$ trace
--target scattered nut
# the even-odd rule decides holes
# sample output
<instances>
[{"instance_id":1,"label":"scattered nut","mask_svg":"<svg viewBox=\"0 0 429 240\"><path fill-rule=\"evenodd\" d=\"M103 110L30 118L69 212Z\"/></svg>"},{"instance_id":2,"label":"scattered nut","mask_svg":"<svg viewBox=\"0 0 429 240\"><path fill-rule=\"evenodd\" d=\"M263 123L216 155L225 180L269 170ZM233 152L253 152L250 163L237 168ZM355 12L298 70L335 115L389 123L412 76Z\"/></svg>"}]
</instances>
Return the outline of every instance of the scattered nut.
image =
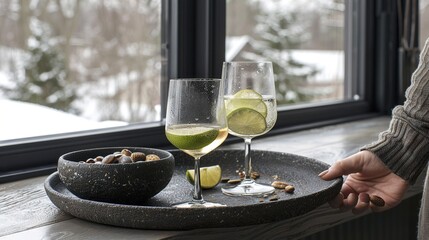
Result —
<instances>
[{"instance_id":1,"label":"scattered nut","mask_svg":"<svg viewBox=\"0 0 429 240\"><path fill-rule=\"evenodd\" d=\"M243 180L241 179L232 179L230 180L226 183L232 184L236 184L241 182Z\"/></svg>"},{"instance_id":2,"label":"scattered nut","mask_svg":"<svg viewBox=\"0 0 429 240\"><path fill-rule=\"evenodd\" d=\"M229 181L231 179L227 178L222 178L221 181L223 183L225 183Z\"/></svg>"},{"instance_id":3,"label":"scattered nut","mask_svg":"<svg viewBox=\"0 0 429 240\"><path fill-rule=\"evenodd\" d=\"M245 172L243 171L239 171L238 174L241 179L245 178Z\"/></svg>"},{"instance_id":4,"label":"scattered nut","mask_svg":"<svg viewBox=\"0 0 429 240\"><path fill-rule=\"evenodd\" d=\"M146 156L146 161L153 161L160 160L160 157L154 154L150 154Z\"/></svg>"},{"instance_id":5,"label":"scattered nut","mask_svg":"<svg viewBox=\"0 0 429 240\"><path fill-rule=\"evenodd\" d=\"M376 195L370 195L370 202L374 204L375 206L382 207L385 205L385 201L380 197Z\"/></svg>"},{"instance_id":6,"label":"scattered nut","mask_svg":"<svg viewBox=\"0 0 429 240\"><path fill-rule=\"evenodd\" d=\"M275 194L273 195L269 198L269 201L275 201L279 200L279 197Z\"/></svg>"},{"instance_id":7,"label":"scattered nut","mask_svg":"<svg viewBox=\"0 0 429 240\"><path fill-rule=\"evenodd\" d=\"M260 174L257 172L251 172L250 176L252 179L256 179L260 177Z\"/></svg>"},{"instance_id":8,"label":"scattered nut","mask_svg":"<svg viewBox=\"0 0 429 240\"><path fill-rule=\"evenodd\" d=\"M259 202L264 202L266 200L263 198L259 198Z\"/></svg>"},{"instance_id":9,"label":"scattered nut","mask_svg":"<svg viewBox=\"0 0 429 240\"><path fill-rule=\"evenodd\" d=\"M102 156L97 156L95 159L96 162L101 162L102 161L104 157Z\"/></svg>"},{"instance_id":10,"label":"scattered nut","mask_svg":"<svg viewBox=\"0 0 429 240\"><path fill-rule=\"evenodd\" d=\"M285 192L288 193L293 193L295 190L294 186L290 185L287 185L285 188Z\"/></svg>"},{"instance_id":11,"label":"scattered nut","mask_svg":"<svg viewBox=\"0 0 429 240\"><path fill-rule=\"evenodd\" d=\"M282 189L286 189L284 188L290 184L287 184L287 183L280 181L276 181L272 182L271 186L275 187L273 188Z\"/></svg>"}]
</instances>

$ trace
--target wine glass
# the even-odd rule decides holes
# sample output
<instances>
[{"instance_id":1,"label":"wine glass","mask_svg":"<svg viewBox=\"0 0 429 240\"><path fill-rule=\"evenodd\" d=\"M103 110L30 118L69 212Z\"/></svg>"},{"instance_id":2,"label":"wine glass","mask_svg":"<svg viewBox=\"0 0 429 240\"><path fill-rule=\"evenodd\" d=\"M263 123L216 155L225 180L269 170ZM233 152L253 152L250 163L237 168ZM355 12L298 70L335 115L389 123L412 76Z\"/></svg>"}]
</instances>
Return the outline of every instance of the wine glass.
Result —
<instances>
[{"instance_id":1,"label":"wine glass","mask_svg":"<svg viewBox=\"0 0 429 240\"><path fill-rule=\"evenodd\" d=\"M262 135L271 130L275 123L277 118L275 95L276 94L274 80L272 62L224 62L223 66L222 75L225 86L225 103L228 127L229 133L233 135L244 139L245 145L244 178L239 185L229 188L222 188L222 192L227 195L235 196L252 195L261 195L273 193L275 189L271 186L257 183L251 177L252 168L251 161L251 142L252 138Z\"/></svg>"},{"instance_id":2,"label":"wine glass","mask_svg":"<svg viewBox=\"0 0 429 240\"><path fill-rule=\"evenodd\" d=\"M195 159L194 172L194 189L193 198L191 201L174 205L174 207L184 208L193 207L209 207L226 206L218 203L207 202L203 199L200 178L200 158L218 147L226 138L228 134L223 96L224 87L222 79L176 79L170 81L167 105L166 120L165 130L167 139L175 146Z\"/></svg>"}]
</instances>

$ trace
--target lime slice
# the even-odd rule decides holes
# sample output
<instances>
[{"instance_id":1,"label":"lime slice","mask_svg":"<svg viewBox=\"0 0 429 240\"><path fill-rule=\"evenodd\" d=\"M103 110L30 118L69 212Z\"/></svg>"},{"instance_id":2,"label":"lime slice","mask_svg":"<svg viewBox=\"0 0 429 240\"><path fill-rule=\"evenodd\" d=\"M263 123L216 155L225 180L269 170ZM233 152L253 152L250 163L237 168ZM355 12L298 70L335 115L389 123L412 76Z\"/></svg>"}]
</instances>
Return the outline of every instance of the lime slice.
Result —
<instances>
[{"instance_id":1,"label":"lime slice","mask_svg":"<svg viewBox=\"0 0 429 240\"><path fill-rule=\"evenodd\" d=\"M243 98L252 99L250 98L258 99L262 99L262 95L255 91L256 90L248 89L243 89L234 94L233 98Z\"/></svg>"},{"instance_id":2,"label":"lime slice","mask_svg":"<svg viewBox=\"0 0 429 240\"><path fill-rule=\"evenodd\" d=\"M245 135L257 135L263 133L267 127L266 123L265 118L262 114L255 110L250 108L239 108L228 114L227 118L228 124L228 128L232 131L238 134Z\"/></svg>"},{"instance_id":3,"label":"lime slice","mask_svg":"<svg viewBox=\"0 0 429 240\"><path fill-rule=\"evenodd\" d=\"M201 188L204 189L209 189L215 187L221 180L221 169L219 165L214 165L216 166L204 167L200 168L200 176ZM192 168L192 170L187 170L186 173L186 178L193 186L194 184L194 178L195 172Z\"/></svg>"},{"instance_id":4,"label":"lime slice","mask_svg":"<svg viewBox=\"0 0 429 240\"><path fill-rule=\"evenodd\" d=\"M263 101L262 95L261 95L255 91L250 89L243 89L245 90L240 90L240 91L233 95L233 97L227 100L226 101L226 109L227 115L233 111L239 108L250 108L255 110L262 114L265 118L267 115L267 107L265 103Z\"/></svg>"},{"instance_id":5,"label":"lime slice","mask_svg":"<svg viewBox=\"0 0 429 240\"><path fill-rule=\"evenodd\" d=\"M211 128L200 126L194 126L190 127L185 125L177 128L167 129L166 132L166 136L169 141L175 146L180 149L187 150L191 150L200 149L208 145L214 141L217 137L219 133L219 130Z\"/></svg>"}]
</instances>

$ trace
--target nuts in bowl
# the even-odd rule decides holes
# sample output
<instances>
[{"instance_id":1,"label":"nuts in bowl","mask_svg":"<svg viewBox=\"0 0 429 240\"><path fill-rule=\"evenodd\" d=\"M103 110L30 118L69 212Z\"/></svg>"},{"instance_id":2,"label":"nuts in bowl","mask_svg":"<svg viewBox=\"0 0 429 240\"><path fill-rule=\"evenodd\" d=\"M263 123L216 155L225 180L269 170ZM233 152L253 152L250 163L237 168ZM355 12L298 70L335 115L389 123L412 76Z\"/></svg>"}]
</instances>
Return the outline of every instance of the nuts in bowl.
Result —
<instances>
[{"instance_id":1,"label":"nuts in bowl","mask_svg":"<svg viewBox=\"0 0 429 240\"><path fill-rule=\"evenodd\" d=\"M60 178L70 192L81 198L98 201L127 204L137 204L142 203L154 196L166 187L172 178L174 170L174 157L168 151L151 148L129 147L112 147L108 148L98 148L82 150L67 153L61 156L58 161L58 170Z\"/></svg>"}]
</instances>

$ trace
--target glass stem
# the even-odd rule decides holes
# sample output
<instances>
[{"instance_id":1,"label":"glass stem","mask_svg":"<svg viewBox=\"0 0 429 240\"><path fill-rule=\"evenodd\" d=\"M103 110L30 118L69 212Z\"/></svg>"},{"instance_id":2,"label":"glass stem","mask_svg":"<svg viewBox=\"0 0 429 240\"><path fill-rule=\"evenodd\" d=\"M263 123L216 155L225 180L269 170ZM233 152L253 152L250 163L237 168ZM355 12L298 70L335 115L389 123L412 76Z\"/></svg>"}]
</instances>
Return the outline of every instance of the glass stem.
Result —
<instances>
[{"instance_id":1,"label":"glass stem","mask_svg":"<svg viewBox=\"0 0 429 240\"><path fill-rule=\"evenodd\" d=\"M245 181L251 181L251 177L250 179L252 167L251 166L251 138L245 138Z\"/></svg>"},{"instance_id":2,"label":"glass stem","mask_svg":"<svg viewBox=\"0 0 429 240\"><path fill-rule=\"evenodd\" d=\"M200 158L195 158L194 173L194 192L193 197L194 201L202 202L203 201L201 185L200 180Z\"/></svg>"}]
</instances>

